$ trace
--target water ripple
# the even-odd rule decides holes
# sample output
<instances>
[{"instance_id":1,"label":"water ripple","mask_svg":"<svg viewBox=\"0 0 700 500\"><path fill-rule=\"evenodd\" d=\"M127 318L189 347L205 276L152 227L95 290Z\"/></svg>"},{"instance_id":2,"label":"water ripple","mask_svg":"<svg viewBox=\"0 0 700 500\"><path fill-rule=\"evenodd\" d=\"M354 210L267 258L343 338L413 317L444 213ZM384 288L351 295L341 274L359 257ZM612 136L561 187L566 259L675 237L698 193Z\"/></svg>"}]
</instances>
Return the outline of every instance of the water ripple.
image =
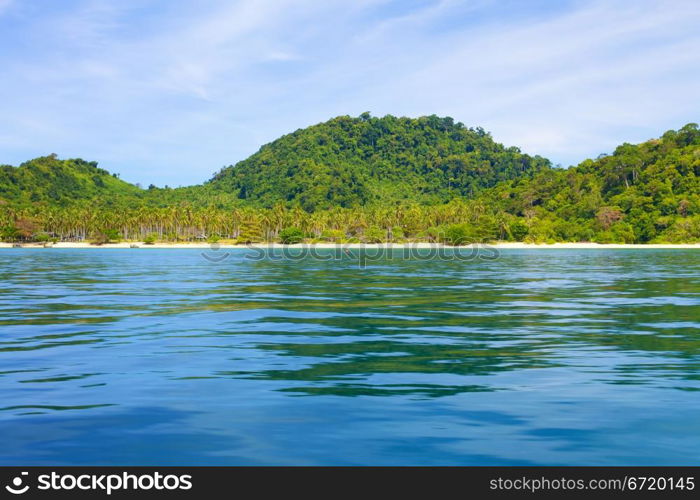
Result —
<instances>
[{"instance_id":1,"label":"water ripple","mask_svg":"<svg viewBox=\"0 0 700 500\"><path fill-rule=\"evenodd\" d=\"M250 261L237 251L221 263L211 263L194 250L1 250L0 257L0 381L4 405L0 409L0 432L7 437L2 464L174 464L698 464L700 385L700 257L695 251L584 251L564 250L504 251L496 261L375 261L362 268L353 260Z\"/></svg>"}]
</instances>

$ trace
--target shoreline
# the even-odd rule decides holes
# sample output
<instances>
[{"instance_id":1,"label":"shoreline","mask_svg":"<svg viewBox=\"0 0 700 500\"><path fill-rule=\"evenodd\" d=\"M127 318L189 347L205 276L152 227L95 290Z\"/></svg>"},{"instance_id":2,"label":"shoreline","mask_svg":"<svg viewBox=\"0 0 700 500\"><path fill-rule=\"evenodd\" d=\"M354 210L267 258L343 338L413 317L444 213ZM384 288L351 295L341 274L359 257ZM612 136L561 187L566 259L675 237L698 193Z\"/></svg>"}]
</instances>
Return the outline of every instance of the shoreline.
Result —
<instances>
[{"instance_id":1,"label":"shoreline","mask_svg":"<svg viewBox=\"0 0 700 500\"><path fill-rule=\"evenodd\" d=\"M286 245L278 243L258 243L250 245L240 244L219 244L214 248L212 244L204 243L162 243L146 245L142 242L127 242L97 245L84 242L60 242L46 246L42 243L26 243L17 248L11 243L0 243L0 248L49 249L213 249L282 248L299 248L310 247L322 249L345 248L391 248L395 249L412 248L418 249L425 248L456 248L451 245L424 242L404 243L305 243L290 245ZM696 249L700 250L700 243L666 244L610 244L588 243L563 243L541 244L517 242L498 242L482 245L488 247L502 249L595 249L603 250L608 249ZM136 244L136 248L131 246Z\"/></svg>"}]
</instances>

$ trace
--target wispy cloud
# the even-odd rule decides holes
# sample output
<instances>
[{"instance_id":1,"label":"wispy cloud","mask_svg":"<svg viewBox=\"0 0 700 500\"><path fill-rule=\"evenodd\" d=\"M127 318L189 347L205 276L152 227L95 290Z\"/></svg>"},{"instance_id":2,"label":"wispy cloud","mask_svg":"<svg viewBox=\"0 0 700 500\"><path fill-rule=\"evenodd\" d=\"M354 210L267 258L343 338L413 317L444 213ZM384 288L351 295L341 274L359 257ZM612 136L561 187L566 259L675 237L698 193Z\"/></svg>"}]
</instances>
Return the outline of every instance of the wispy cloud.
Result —
<instances>
[{"instance_id":1,"label":"wispy cloud","mask_svg":"<svg viewBox=\"0 0 700 500\"><path fill-rule=\"evenodd\" d=\"M640 141L699 118L700 112L700 4L692 0L583 1L432 1L364 0L359 2L263 0L185 2L160 0L136 1L69 0L52 6L30 0L14 4L0 0L0 60L5 76L1 81L0 161L14 163L48 152L94 159L132 181L178 184L201 182L222 165L234 163L281 134L341 114L358 114L369 109L375 114L415 115L435 113L489 129L497 140L567 165L609 150L621 141Z\"/></svg>"}]
</instances>

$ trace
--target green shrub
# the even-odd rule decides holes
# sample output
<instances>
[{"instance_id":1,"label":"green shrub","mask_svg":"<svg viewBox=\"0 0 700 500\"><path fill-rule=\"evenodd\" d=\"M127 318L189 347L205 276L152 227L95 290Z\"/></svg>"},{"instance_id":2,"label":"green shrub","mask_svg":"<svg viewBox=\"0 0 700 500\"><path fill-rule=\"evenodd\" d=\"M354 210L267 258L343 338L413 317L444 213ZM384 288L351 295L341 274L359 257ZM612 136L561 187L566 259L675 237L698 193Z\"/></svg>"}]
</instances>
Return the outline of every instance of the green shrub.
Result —
<instances>
[{"instance_id":1,"label":"green shrub","mask_svg":"<svg viewBox=\"0 0 700 500\"><path fill-rule=\"evenodd\" d=\"M157 240L157 234L155 233L149 233L144 239L144 244L147 245L154 245Z\"/></svg>"},{"instance_id":2,"label":"green shrub","mask_svg":"<svg viewBox=\"0 0 700 500\"><path fill-rule=\"evenodd\" d=\"M635 236L633 228L628 224L624 222L619 222L611 226L609 230L600 232L595 236L594 241L600 243L621 243L619 244L632 243L635 241Z\"/></svg>"},{"instance_id":3,"label":"green shrub","mask_svg":"<svg viewBox=\"0 0 700 500\"><path fill-rule=\"evenodd\" d=\"M509 229L511 238L515 241L523 241L526 236L528 235L529 229L525 222L521 220L516 220L510 224Z\"/></svg>"},{"instance_id":4,"label":"green shrub","mask_svg":"<svg viewBox=\"0 0 700 500\"><path fill-rule=\"evenodd\" d=\"M469 244L473 242L473 238L471 236L471 231L469 225L465 224L454 224L447 227L444 234L444 238L445 242L456 246Z\"/></svg>"},{"instance_id":5,"label":"green shrub","mask_svg":"<svg viewBox=\"0 0 700 500\"><path fill-rule=\"evenodd\" d=\"M371 226L365 230L363 236L363 240L368 243L380 243L386 240L387 236L386 232L381 229L377 226Z\"/></svg>"},{"instance_id":6,"label":"green shrub","mask_svg":"<svg viewBox=\"0 0 700 500\"><path fill-rule=\"evenodd\" d=\"M118 242L121 240L121 236L119 232L115 229L108 229L103 232L104 236L107 240L106 242Z\"/></svg>"},{"instance_id":7,"label":"green shrub","mask_svg":"<svg viewBox=\"0 0 700 500\"><path fill-rule=\"evenodd\" d=\"M278 236L282 244L293 244L300 243L304 238L304 233L298 228L294 227L290 227L284 229L280 231Z\"/></svg>"},{"instance_id":8,"label":"green shrub","mask_svg":"<svg viewBox=\"0 0 700 500\"><path fill-rule=\"evenodd\" d=\"M258 242L263 241L262 229L259 224L249 221L245 221L241 223L238 234L236 239L238 244L246 244Z\"/></svg>"},{"instance_id":9,"label":"green shrub","mask_svg":"<svg viewBox=\"0 0 700 500\"><path fill-rule=\"evenodd\" d=\"M16 241L19 237L19 232L17 228L13 225L6 226L0 227L0 240L10 242Z\"/></svg>"},{"instance_id":10,"label":"green shrub","mask_svg":"<svg viewBox=\"0 0 700 500\"><path fill-rule=\"evenodd\" d=\"M594 242L602 244L619 243L623 242L619 241L611 231L603 231L598 233L597 233L594 239Z\"/></svg>"},{"instance_id":11,"label":"green shrub","mask_svg":"<svg viewBox=\"0 0 700 500\"><path fill-rule=\"evenodd\" d=\"M394 227L393 226L391 233L391 237L393 241L400 241L404 239L405 238L405 234L402 228L398 226Z\"/></svg>"}]
</instances>

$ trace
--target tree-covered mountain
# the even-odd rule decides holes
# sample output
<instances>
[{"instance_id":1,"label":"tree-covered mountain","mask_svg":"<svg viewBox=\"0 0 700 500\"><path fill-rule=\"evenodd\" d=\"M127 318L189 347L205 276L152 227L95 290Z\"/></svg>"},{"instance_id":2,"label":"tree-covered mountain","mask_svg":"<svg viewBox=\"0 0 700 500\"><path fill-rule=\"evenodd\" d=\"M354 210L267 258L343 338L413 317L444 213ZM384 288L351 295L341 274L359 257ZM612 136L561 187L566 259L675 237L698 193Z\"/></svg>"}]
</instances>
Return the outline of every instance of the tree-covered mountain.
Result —
<instances>
[{"instance_id":1,"label":"tree-covered mountain","mask_svg":"<svg viewBox=\"0 0 700 500\"><path fill-rule=\"evenodd\" d=\"M22 205L45 202L57 205L66 205L78 200L125 195L135 195L140 191L138 187L119 179L118 176L98 167L96 162L88 162L81 159L60 160L54 154L25 162L18 167L7 165L0 165L0 199L7 203Z\"/></svg>"},{"instance_id":2,"label":"tree-covered mountain","mask_svg":"<svg viewBox=\"0 0 700 500\"><path fill-rule=\"evenodd\" d=\"M43 206L62 207L85 203L92 207L105 206L117 207L121 205L161 207L173 206L185 203L200 206L216 206L221 208L241 203L237 197L220 191L215 191L207 185L199 185L176 188L151 186L147 189L121 180L117 174L98 167L98 162L79 159L60 159L54 154L29 160L16 167L8 165L0 165L0 206L25 207L38 207Z\"/></svg>"},{"instance_id":3,"label":"tree-covered mountain","mask_svg":"<svg viewBox=\"0 0 700 500\"><path fill-rule=\"evenodd\" d=\"M592 241L604 243L700 242L700 131L695 123L637 145L623 144L612 153L567 169L549 167L549 162L497 144L482 129L468 129L448 118L373 118L365 114L358 118L340 117L278 139L238 165L224 169L206 184L177 189L133 186L84 160L59 160L53 155L32 160L17 167L0 166L0 238L7 241L45 239L103 239L107 234L125 239L179 241L225 238L239 242L306 238L312 241L437 241L502 240L544 242L565 241Z\"/></svg>"},{"instance_id":4,"label":"tree-covered mountain","mask_svg":"<svg viewBox=\"0 0 700 500\"><path fill-rule=\"evenodd\" d=\"M484 197L504 212L522 218L529 225L531 237L539 240L621 242L647 242L656 240L676 242L700 240L700 131L697 124L688 124L679 130L666 132L661 138L634 145L625 143L617 148L612 155L602 155L594 160L586 160L577 166L567 169L551 169L540 172L532 179L522 179L501 183Z\"/></svg>"},{"instance_id":5,"label":"tree-covered mountain","mask_svg":"<svg viewBox=\"0 0 700 500\"><path fill-rule=\"evenodd\" d=\"M494 186L501 181L528 177L550 165L544 158L528 156L515 147L507 147L495 142L482 128L470 129L450 118L441 118L434 115L415 119L389 116L378 118L365 113L357 118L343 116L291 133L263 146L257 153L233 166L222 169L209 183L216 190L231 193L255 206L270 207L281 202L287 205L298 205L308 211L338 207L350 207L381 202L410 200L426 204L444 203L456 197L474 197L484 189Z\"/></svg>"}]
</instances>

